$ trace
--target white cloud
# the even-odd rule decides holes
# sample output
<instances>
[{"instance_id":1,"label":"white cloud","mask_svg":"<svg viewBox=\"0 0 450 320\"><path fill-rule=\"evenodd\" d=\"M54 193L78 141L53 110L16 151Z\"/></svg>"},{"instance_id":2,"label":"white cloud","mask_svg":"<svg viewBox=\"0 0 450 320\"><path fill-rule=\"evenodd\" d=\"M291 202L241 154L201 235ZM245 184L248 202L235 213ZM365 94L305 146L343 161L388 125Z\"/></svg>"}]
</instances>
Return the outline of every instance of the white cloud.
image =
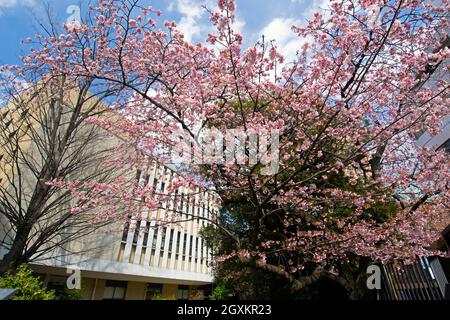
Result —
<instances>
[{"instance_id":1,"label":"white cloud","mask_svg":"<svg viewBox=\"0 0 450 320\"><path fill-rule=\"evenodd\" d=\"M35 0L0 0L0 7L6 8L10 8L16 6L16 5L31 6L35 5Z\"/></svg>"},{"instance_id":2,"label":"white cloud","mask_svg":"<svg viewBox=\"0 0 450 320\"><path fill-rule=\"evenodd\" d=\"M167 10L168 12L172 12L174 8L175 3L174 2L170 2L168 6L167 5Z\"/></svg>"},{"instance_id":3,"label":"white cloud","mask_svg":"<svg viewBox=\"0 0 450 320\"><path fill-rule=\"evenodd\" d=\"M244 28L246 24L245 20L242 19L237 16L236 17L234 23L232 24L232 28L235 32L243 34L242 33L244 32Z\"/></svg>"},{"instance_id":4,"label":"white cloud","mask_svg":"<svg viewBox=\"0 0 450 320\"><path fill-rule=\"evenodd\" d=\"M323 9L327 8L330 0L319 0L317 1L312 1L302 14L300 19L277 17L272 20L260 31L260 35L264 35L266 41L276 40L275 44L280 52L284 55L286 62L290 62L295 58L296 52L300 50L302 45L309 40L300 38L292 31L292 25L301 26L306 24L306 21L312 18L314 13L318 11L322 13L325 17L329 15L329 12L325 13ZM291 2L302 2L302 0L291 0Z\"/></svg>"},{"instance_id":5,"label":"white cloud","mask_svg":"<svg viewBox=\"0 0 450 320\"><path fill-rule=\"evenodd\" d=\"M200 2L193 0L176 0L176 9L182 16L180 20L177 25L179 30L182 31L185 36L186 41L191 42L194 37L200 37L201 33L205 26L199 22L205 12ZM173 9L174 4L171 3L168 9Z\"/></svg>"},{"instance_id":6,"label":"white cloud","mask_svg":"<svg viewBox=\"0 0 450 320\"><path fill-rule=\"evenodd\" d=\"M209 10L214 11L218 10L217 4L216 0L174 0L168 5L167 10L172 11L175 9L182 15L176 27L185 35L185 41L191 42L195 39L199 40L203 35L206 39L206 34L214 31L209 20L209 13L202 6L206 6ZM235 31L241 33L245 25L245 21L237 17L236 17L233 27Z\"/></svg>"},{"instance_id":7,"label":"white cloud","mask_svg":"<svg viewBox=\"0 0 450 320\"><path fill-rule=\"evenodd\" d=\"M275 44L280 52L284 55L287 61L292 61L295 57L296 52L300 49L302 42L298 37L292 30L291 27L294 25L299 25L301 21L290 18L283 18L279 17L274 19L261 30L260 35L264 35L266 41L270 41L275 40Z\"/></svg>"},{"instance_id":8,"label":"white cloud","mask_svg":"<svg viewBox=\"0 0 450 320\"><path fill-rule=\"evenodd\" d=\"M36 5L36 1L34 0L0 0L0 16L3 15L5 9L9 9L14 7L17 6L23 6L32 7Z\"/></svg>"},{"instance_id":9,"label":"white cloud","mask_svg":"<svg viewBox=\"0 0 450 320\"><path fill-rule=\"evenodd\" d=\"M305 12L302 15L304 19L311 19L313 16L315 12L321 12L324 17L325 18L329 17L330 13L330 11L324 11L324 9L327 9L329 5L329 0L314 0L316 1L311 1L311 3L307 8Z\"/></svg>"}]
</instances>

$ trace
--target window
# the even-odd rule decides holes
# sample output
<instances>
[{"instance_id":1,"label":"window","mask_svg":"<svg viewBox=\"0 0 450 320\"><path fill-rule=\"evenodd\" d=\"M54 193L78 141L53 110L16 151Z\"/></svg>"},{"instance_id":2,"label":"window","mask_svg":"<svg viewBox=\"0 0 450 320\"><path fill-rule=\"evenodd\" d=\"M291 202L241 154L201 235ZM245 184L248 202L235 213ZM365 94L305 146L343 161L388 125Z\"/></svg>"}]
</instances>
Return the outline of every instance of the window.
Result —
<instances>
[{"instance_id":1,"label":"window","mask_svg":"<svg viewBox=\"0 0 450 320\"><path fill-rule=\"evenodd\" d=\"M157 284L149 283L147 286L146 296L146 300L151 300L158 296L161 296L162 294L162 284Z\"/></svg>"},{"instance_id":2,"label":"window","mask_svg":"<svg viewBox=\"0 0 450 320\"><path fill-rule=\"evenodd\" d=\"M142 174L142 170L140 169L139 168L136 172L136 177L135 178L138 182Z\"/></svg>"},{"instance_id":3,"label":"window","mask_svg":"<svg viewBox=\"0 0 450 320\"><path fill-rule=\"evenodd\" d=\"M180 198L180 210L181 214L180 212L181 217L183 216L184 200L184 195L185 194L181 193Z\"/></svg>"},{"instance_id":4,"label":"window","mask_svg":"<svg viewBox=\"0 0 450 320\"><path fill-rule=\"evenodd\" d=\"M55 290L56 294L60 295L64 294L66 287L66 285L67 277L61 276L57 276L51 275L53 276L50 276L46 287L49 289Z\"/></svg>"},{"instance_id":5,"label":"window","mask_svg":"<svg viewBox=\"0 0 450 320\"><path fill-rule=\"evenodd\" d=\"M190 242L189 237L190 239L190 235L186 234L186 236L185 240L183 244L182 254L184 255L188 254L186 252L186 245L189 240Z\"/></svg>"},{"instance_id":6,"label":"window","mask_svg":"<svg viewBox=\"0 0 450 320\"><path fill-rule=\"evenodd\" d=\"M152 248L154 251L156 248L157 237L158 235L157 230L155 230L153 235Z\"/></svg>"},{"instance_id":7,"label":"window","mask_svg":"<svg viewBox=\"0 0 450 320\"><path fill-rule=\"evenodd\" d=\"M126 281L119 281L107 280L106 283L105 287L103 300L124 300L125 298L127 283Z\"/></svg>"},{"instance_id":8,"label":"window","mask_svg":"<svg viewBox=\"0 0 450 320\"><path fill-rule=\"evenodd\" d=\"M122 236L122 241L125 242L127 241L128 231L129 233L130 222L131 216L128 216L128 220L125 222Z\"/></svg>"},{"instance_id":9,"label":"window","mask_svg":"<svg viewBox=\"0 0 450 320\"><path fill-rule=\"evenodd\" d=\"M414 133L414 136L417 141L426 131L425 129L421 129L420 131Z\"/></svg>"},{"instance_id":10,"label":"window","mask_svg":"<svg viewBox=\"0 0 450 320\"><path fill-rule=\"evenodd\" d=\"M198 252L201 252L202 250L201 243L201 239L199 236L197 239L197 247L196 245L197 249L197 255L198 257Z\"/></svg>"},{"instance_id":11,"label":"window","mask_svg":"<svg viewBox=\"0 0 450 320\"><path fill-rule=\"evenodd\" d=\"M164 250L165 240L165 239L167 235L167 230L168 228L166 227L161 230L161 233L162 231L161 235L160 250L162 251Z\"/></svg>"},{"instance_id":12,"label":"window","mask_svg":"<svg viewBox=\"0 0 450 320\"><path fill-rule=\"evenodd\" d=\"M178 288L178 294L177 299L180 300L188 300L189 296L189 286L187 285L179 285Z\"/></svg>"},{"instance_id":13,"label":"window","mask_svg":"<svg viewBox=\"0 0 450 320\"><path fill-rule=\"evenodd\" d=\"M134 228L133 240L133 244L136 245L138 241L139 236L141 229L141 225L140 227L141 221L139 220L137 220L135 225Z\"/></svg>"},{"instance_id":14,"label":"window","mask_svg":"<svg viewBox=\"0 0 450 320\"><path fill-rule=\"evenodd\" d=\"M176 249L176 253L178 254L180 246L180 242L183 241L184 235L184 233L181 233L179 230L178 232L177 242Z\"/></svg>"},{"instance_id":15,"label":"window","mask_svg":"<svg viewBox=\"0 0 450 320\"><path fill-rule=\"evenodd\" d=\"M169 243L169 247L168 252L171 253L173 241L174 233L174 229L171 229L170 232Z\"/></svg>"},{"instance_id":16,"label":"window","mask_svg":"<svg viewBox=\"0 0 450 320\"><path fill-rule=\"evenodd\" d=\"M146 227L145 225L144 233L143 246L145 247L147 246L148 238L149 230L150 226L150 222L146 222Z\"/></svg>"},{"instance_id":17,"label":"window","mask_svg":"<svg viewBox=\"0 0 450 320\"><path fill-rule=\"evenodd\" d=\"M443 143L438 149L442 149L441 148L445 150L449 155L450 153L450 139L447 139L449 140L445 140L447 141Z\"/></svg>"}]
</instances>

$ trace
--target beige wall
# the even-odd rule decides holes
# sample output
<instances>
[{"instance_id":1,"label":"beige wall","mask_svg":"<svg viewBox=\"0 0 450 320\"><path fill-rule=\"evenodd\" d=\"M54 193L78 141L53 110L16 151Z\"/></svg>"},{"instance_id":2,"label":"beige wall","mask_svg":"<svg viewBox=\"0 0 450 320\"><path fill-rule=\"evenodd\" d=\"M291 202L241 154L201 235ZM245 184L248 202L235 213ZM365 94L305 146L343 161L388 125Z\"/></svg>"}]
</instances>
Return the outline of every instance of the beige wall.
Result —
<instances>
[{"instance_id":1,"label":"beige wall","mask_svg":"<svg viewBox=\"0 0 450 320\"><path fill-rule=\"evenodd\" d=\"M144 300L146 295L146 290L147 284L142 282L128 282L126 295L125 298L127 300Z\"/></svg>"},{"instance_id":2,"label":"beige wall","mask_svg":"<svg viewBox=\"0 0 450 320\"><path fill-rule=\"evenodd\" d=\"M95 283L95 279L89 278L82 278L81 283L81 295L84 300L89 300L91 297L94 287Z\"/></svg>"},{"instance_id":3,"label":"beige wall","mask_svg":"<svg viewBox=\"0 0 450 320\"><path fill-rule=\"evenodd\" d=\"M163 298L170 299L176 299L178 294L178 285L174 284L164 284L163 287L162 294Z\"/></svg>"},{"instance_id":4,"label":"beige wall","mask_svg":"<svg viewBox=\"0 0 450 320\"><path fill-rule=\"evenodd\" d=\"M0 142L5 143L5 147L0 148L0 177L0 187L8 192L12 198L9 202L15 204L15 209L22 214L27 208L38 181L34 173L44 166L43 152L47 147L34 141L38 135L43 140L47 135L44 130L45 124L43 120L39 121L33 119L43 119L49 113L47 105L37 108L33 105L29 106L33 116L21 117L21 110L11 105L0 111L0 118L3 122L0 126ZM107 158L111 160L117 155L110 155L110 150L121 143L121 139L107 132L101 128L86 123L75 132L72 147L67 148L63 161L64 165L75 159L92 159L82 169L76 172L76 176L68 177L72 179L79 179L88 178L94 173L104 173L109 168L102 159ZM94 257L113 260L117 260L118 248L122 231L122 223L97 230L96 236L88 236L63 246L67 251ZM62 205L49 209L42 219L34 223L29 242L29 247L39 235L41 230L47 226L50 219L56 219L62 215L65 215L70 208L75 205L75 201L68 200ZM73 215L70 220L72 227L68 231L74 234L87 232L92 230L104 223L86 223L97 212L93 210L86 214ZM14 237L11 226L4 216L0 213L0 242L5 248L10 246ZM15 146L17 142L8 138L10 133L18 130L22 133L18 142L24 155L19 157L20 165L14 166L7 152L11 147ZM58 126L62 136L72 114L70 107L61 108L62 125ZM77 98L76 92L69 92L63 101L70 106L74 105ZM112 181L114 177L126 174L115 168L108 181ZM20 204L18 198L11 183L20 187ZM62 193L58 192L47 201L47 205ZM51 252L56 256L64 256L63 250L54 250L60 252ZM108 112L102 115L105 119L116 115ZM25 163L32 163L38 169L32 170ZM89 142L84 150L80 146L89 138ZM57 235L51 242L63 241ZM32 126L33 130L24 130L28 125ZM21 171L21 176L15 173L19 167ZM88 156L94 156L99 161L95 161ZM135 173L130 171L130 178L134 177ZM85 107L90 107L91 102L87 102ZM2 119L8 109L9 113ZM90 100L93 104L96 100ZM103 151L106 154L98 154ZM100 105L101 109L105 105Z\"/></svg>"},{"instance_id":5,"label":"beige wall","mask_svg":"<svg viewBox=\"0 0 450 320\"><path fill-rule=\"evenodd\" d=\"M106 281L105 279L82 278L82 284L81 295L84 300L102 300L103 298ZM139 282L129 281L127 285L125 300L145 300L146 297L147 283L143 282ZM162 297L164 299L172 300L177 298L178 294L178 284L163 284ZM192 292L192 287L189 291ZM93 291L95 286L95 292Z\"/></svg>"},{"instance_id":6,"label":"beige wall","mask_svg":"<svg viewBox=\"0 0 450 320\"><path fill-rule=\"evenodd\" d=\"M93 294L93 299L91 300L102 300L104 295L105 283L106 285L106 280L102 279L97 279L97 284L95 290L95 291ZM88 300L92 299L89 297L87 297ZM91 294L92 296L92 291Z\"/></svg>"}]
</instances>

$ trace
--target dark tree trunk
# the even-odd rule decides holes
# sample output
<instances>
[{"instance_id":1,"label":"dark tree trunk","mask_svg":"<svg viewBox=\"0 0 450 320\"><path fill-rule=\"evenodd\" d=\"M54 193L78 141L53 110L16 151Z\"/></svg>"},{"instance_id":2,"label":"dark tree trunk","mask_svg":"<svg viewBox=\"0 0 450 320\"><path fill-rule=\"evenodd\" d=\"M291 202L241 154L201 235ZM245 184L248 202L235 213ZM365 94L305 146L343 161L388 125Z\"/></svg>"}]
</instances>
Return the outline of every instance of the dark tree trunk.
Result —
<instances>
[{"instance_id":1,"label":"dark tree trunk","mask_svg":"<svg viewBox=\"0 0 450 320\"><path fill-rule=\"evenodd\" d=\"M374 300L376 297L373 292L367 288L366 280L368 276L364 273L363 273L359 275L358 276L356 280L351 286L349 293L349 299L352 300Z\"/></svg>"},{"instance_id":2,"label":"dark tree trunk","mask_svg":"<svg viewBox=\"0 0 450 320\"><path fill-rule=\"evenodd\" d=\"M25 225L18 229L16 234L11 248L9 252L5 255L0 263L0 274L3 274L8 271L14 273L19 266L27 260L24 254L28 237L31 230L31 225Z\"/></svg>"},{"instance_id":3,"label":"dark tree trunk","mask_svg":"<svg viewBox=\"0 0 450 320\"><path fill-rule=\"evenodd\" d=\"M347 284L347 288L348 295L350 300L372 300L376 299L376 294L373 290L369 290L367 286L367 280L368 276L367 271L367 267L372 264L371 260L365 257L354 257L352 264L343 265L341 268L342 277L344 278Z\"/></svg>"}]
</instances>

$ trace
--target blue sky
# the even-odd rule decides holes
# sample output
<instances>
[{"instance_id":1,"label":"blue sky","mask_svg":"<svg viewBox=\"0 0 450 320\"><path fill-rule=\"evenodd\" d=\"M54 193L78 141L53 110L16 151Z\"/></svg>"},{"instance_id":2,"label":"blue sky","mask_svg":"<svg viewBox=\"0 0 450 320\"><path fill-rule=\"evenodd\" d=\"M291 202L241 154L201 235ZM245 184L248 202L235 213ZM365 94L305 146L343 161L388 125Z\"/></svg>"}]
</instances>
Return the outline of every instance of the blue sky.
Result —
<instances>
[{"instance_id":1,"label":"blue sky","mask_svg":"<svg viewBox=\"0 0 450 320\"><path fill-rule=\"evenodd\" d=\"M236 0L237 6L237 19L236 26L244 36L247 44L256 42L263 33L267 39L276 39L281 50L288 57L294 54L300 44L290 28L292 24L298 25L304 23L316 10L325 5L326 0ZM70 5L80 5L86 9L89 0L0 0L0 64L14 64L19 63L19 56L24 50L20 44L21 40L33 35L40 30L38 21L44 21L46 4L50 7L54 18L62 24L70 16L66 11ZM160 20L175 20L181 30L185 32L187 39L193 42L203 41L210 30L208 15L201 6L205 4L209 7L215 6L215 0L142 0L143 5L152 5L155 9L159 9L164 13Z\"/></svg>"}]
</instances>

